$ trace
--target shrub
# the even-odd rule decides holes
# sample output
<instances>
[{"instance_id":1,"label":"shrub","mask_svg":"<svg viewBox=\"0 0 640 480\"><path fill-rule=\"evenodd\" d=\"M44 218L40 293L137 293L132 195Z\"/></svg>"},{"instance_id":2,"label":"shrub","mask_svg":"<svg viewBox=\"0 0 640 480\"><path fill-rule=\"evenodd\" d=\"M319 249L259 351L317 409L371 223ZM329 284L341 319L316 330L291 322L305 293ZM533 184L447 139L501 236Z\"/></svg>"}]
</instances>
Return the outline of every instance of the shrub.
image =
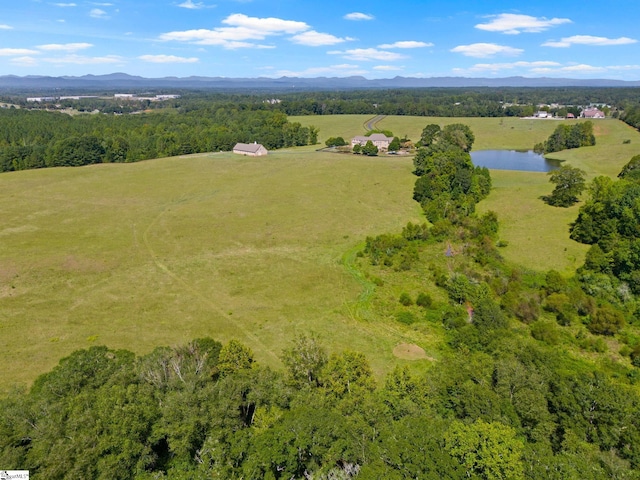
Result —
<instances>
[{"instance_id":1,"label":"shrub","mask_svg":"<svg viewBox=\"0 0 640 480\"><path fill-rule=\"evenodd\" d=\"M413 305L413 301L409 295L405 292L404 292L400 294L399 299L400 304L404 306L409 306Z\"/></svg>"},{"instance_id":2,"label":"shrub","mask_svg":"<svg viewBox=\"0 0 640 480\"><path fill-rule=\"evenodd\" d=\"M433 301L432 297L428 294L424 293L420 292L422 293L419 293L416 299L416 305L417 305L424 308L429 308L433 305Z\"/></svg>"},{"instance_id":3,"label":"shrub","mask_svg":"<svg viewBox=\"0 0 640 480\"><path fill-rule=\"evenodd\" d=\"M402 235L405 239L409 241L418 240L429 240L429 228L426 223L420 224L414 224L410 222L403 228Z\"/></svg>"},{"instance_id":4,"label":"shrub","mask_svg":"<svg viewBox=\"0 0 640 480\"><path fill-rule=\"evenodd\" d=\"M632 365L640 368L640 344L636 345L629 355L631 360Z\"/></svg>"},{"instance_id":5,"label":"shrub","mask_svg":"<svg viewBox=\"0 0 640 480\"><path fill-rule=\"evenodd\" d=\"M396 319L397 321L406 325L410 325L417 322L418 320L417 318L412 312L408 311L401 311L396 313Z\"/></svg>"},{"instance_id":6,"label":"shrub","mask_svg":"<svg viewBox=\"0 0 640 480\"><path fill-rule=\"evenodd\" d=\"M554 345L558 344L560 340L560 336L557 328L552 322L538 321L531 325L531 334L534 339L541 341L550 345Z\"/></svg>"},{"instance_id":7,"label":"shrub","mask_svg":"<svg viewBox=\"0 0 640 480\"><path fill-rule=\"evenodd\" d=\"M594 352L603 353L607 351L607 346L602 338L597 338L589 337L583 330L576 335L576 337L579 346L584 350Z\"/></svg>"},{"instance_id":8,"label":"shrub","mask_svg":"<svg viewBox=\"0 0 640 480\"><path fill-rule=\"evenodd\" d=\"M567 282L562 275L558 272L554 270L549 270L546 275L545 278L546 287L545 288L547 295L554 293L560 293L564 292L567 288Z\"/></svg>"},{"instance_id":9,"label":"shrub","mask_svg":"<svg viewBox=\"0 0 640 480\"><path fill-rule=\"evenodd\" d=\"M591 333L602 335L614 335L624 326L625 322L624 315L618 310L610 306L605 306L596 310L596 311L591 317L591 319L587 327Z\"/></svg>"},{"instance_id":10,"label":"shrub","mask_svg":"<svg viewBox=\"0 0 640 480\"><path fill-rule=\"evenodd\" d=\"M540 305L538 300L534 298L527 299L522 299L515 305L514 312L515 316L520 320L525 323L529 323L533 322L537 320L540 314Z\"/></svg>"},{"instance_id":11,"label":"shrub","mask_svg":"<svg viewBox=\"0 0 640 480\"><path fill-rule=\"evenodd\" d=\"M327 147L345 146L347 143L344 139L343 137L329 137L331 138L327 139L325 143Z\"/></svg>"}]
</instances>

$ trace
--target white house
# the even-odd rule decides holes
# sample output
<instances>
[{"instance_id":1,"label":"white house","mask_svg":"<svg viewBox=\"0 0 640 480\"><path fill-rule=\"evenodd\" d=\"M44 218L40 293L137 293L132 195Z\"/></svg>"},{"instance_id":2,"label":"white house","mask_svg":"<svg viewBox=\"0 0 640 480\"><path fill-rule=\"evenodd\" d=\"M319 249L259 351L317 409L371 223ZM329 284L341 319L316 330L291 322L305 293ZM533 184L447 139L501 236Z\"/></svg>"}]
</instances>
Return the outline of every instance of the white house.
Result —
<instances>
[{"instance_id":1,"label":"white house","mask_svg":"<svg viewBox=\"0 0 640 480\"><path fill-rule=\"evenodd\" d=\"M363 146L370 140L378 149L387 150L390 144L393 140L393 137L388 137L383 134L377 133L369 136L357 136L352 138L351 143L352 148L357 144Z\"/></svg>"},{"instance_id":2,"label":"white house","mask_svg":"<svg viewBox=\"0 0 640 480\"><path fill-rule=\"evenodd\" d=\"M597 108L588 108L582 111L582 117L585 118L605 118L605 116L604 112L603 112Z\"/></svg>"},{"instance_id":3,"label":"white house","mask_svg":"<svg viewBox=\"0 0 640 480\"><path fill-rule=\"evenodd\" d=\"M262 145L254 142L253 144L237 143L233 149L233 153L248 156L263 156L268 154L268 150Z\"/></svg>"}]
</instances>

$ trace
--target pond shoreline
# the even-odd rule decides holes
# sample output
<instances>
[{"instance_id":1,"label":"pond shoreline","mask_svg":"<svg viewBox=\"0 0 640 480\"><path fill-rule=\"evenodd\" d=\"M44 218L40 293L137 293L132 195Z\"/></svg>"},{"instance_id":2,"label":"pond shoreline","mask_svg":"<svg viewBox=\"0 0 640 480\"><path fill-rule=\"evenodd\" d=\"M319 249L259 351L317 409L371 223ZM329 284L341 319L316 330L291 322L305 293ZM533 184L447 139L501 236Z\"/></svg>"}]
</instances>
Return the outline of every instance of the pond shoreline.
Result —
<instances>
[{"instance_id":1,"label":"pond shoreline","mask_svg":"<svg viewBox=\"0 0 640 480\"><path fill-rule=\"evenodd\" d=\"M559 168L561 164L561 160L547 158L530 150L525 151L515 150L480 150L470 152L471 158L475 166L485 167L491 170L510 170L534 172L548 172Z\"/></svg>"}]
</instances>

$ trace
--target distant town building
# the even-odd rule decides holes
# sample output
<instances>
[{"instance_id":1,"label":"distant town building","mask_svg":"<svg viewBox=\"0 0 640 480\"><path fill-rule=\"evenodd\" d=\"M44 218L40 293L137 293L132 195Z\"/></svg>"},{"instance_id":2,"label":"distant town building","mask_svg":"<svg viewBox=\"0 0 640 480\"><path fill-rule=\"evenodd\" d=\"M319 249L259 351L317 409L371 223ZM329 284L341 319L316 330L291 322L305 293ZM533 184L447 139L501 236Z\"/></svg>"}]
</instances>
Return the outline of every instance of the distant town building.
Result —
<instances>
[{"instance_id":1,"label":"distant town building","mask_svg":"<svg viewBox=\"0 0 640 480\"><path fill-rule=\"evenodd\" d=\"M28 97L27 100L27 102L52 102L57 100L57 98L55 97Z\"/></svg>"},{"instance_id":2,"label":"distant town building","mask_svg":"<svg viewBox=\"0 0 640 480\"><path fill-rule=\"evenodd\" d=\"M234 154L239 154L247 156L263 156L268 154L268 150L262 145L255 142L252 144L238 143L234 146L233 151Z\"/></svg>"},{"instance_id":3,"label":"distant town building","mask_svg":"<svg viewBox=\"0 0 640 480\"><path fill-rule=\"evenodd\" d=\"M393 137L388 137L383 134L377 133L369 136L357 136L352 138L351 142L351 146L359 145L364 146L369 140L379 149L384 150L388 150L389 145L393 141Z\"/></svg>"},{"instance_id":4,"label":"distant town building","mask_svg":"<svg viewBox=\"0 0 640 480\"><path fill-rule=\"evenodd\" d=\"M59 100L78 100L94 98L100 98L97 96L87 96L79 95L77 96L61 96L60 95Z\"/></svg>"}]
</instances>

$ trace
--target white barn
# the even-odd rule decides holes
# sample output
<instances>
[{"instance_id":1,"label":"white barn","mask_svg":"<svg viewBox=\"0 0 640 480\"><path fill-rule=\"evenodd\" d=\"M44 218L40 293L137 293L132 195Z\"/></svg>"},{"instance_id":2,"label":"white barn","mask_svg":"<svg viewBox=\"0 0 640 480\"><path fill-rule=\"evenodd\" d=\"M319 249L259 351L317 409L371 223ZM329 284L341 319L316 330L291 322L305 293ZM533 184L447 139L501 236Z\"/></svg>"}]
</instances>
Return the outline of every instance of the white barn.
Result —
<instances>
[{"instance_id":1,"label":"white barn","mask_svg":"<svg viewBox=\"0 0 640 480\"><path fill-rule=\"evenodd\" d=\"M233 153L248 156L263 156L268 154L268 150L262 145L254 142L253 144L237 143L233 149Z\"/></svg>"}]
</instances>

